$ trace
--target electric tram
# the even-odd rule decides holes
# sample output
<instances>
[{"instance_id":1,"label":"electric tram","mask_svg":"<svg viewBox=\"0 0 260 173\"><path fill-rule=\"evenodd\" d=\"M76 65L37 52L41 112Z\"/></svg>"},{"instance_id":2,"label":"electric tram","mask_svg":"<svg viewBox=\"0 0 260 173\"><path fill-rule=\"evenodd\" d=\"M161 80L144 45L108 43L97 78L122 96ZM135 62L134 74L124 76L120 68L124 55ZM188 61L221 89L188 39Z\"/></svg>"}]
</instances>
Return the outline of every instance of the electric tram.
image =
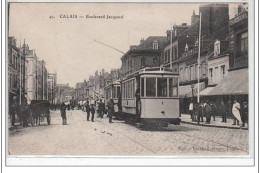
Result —
<instances>
[{"instance_id":1,"label":"electric tram","mask_svg":"<svg viewBox=\"0 0 260 173\"><path fill-rule=\"evenodd\" d=\"M121 81L122 112L121 116L129 118L130 117L134 121L146 127L149 126L153 126L157 127L162 126L167 126L170 124L180 125L179 97L178 90L179 83L178 82L178 74L174 74L172 70L161 67L149 67L140 70L134 73L129 75Z\"/></svg>"},{"instance_id":2,"label":"electric tram","mask_svg":"<svg viewBox=\"0 0 260 173\"><path fill-rule=\"evenodd\" d=\"M121 95L121 91L120 80L117 80L111 83L106 86L105 86L104 90L105 88L105 99L104 99L106 111L107 113L107 104L110 99L113 99L114 103L114 115L118 118L120 114L119 113L121 112L120 103L121 103L120 99Z\"/></svg>"}]
</instances>

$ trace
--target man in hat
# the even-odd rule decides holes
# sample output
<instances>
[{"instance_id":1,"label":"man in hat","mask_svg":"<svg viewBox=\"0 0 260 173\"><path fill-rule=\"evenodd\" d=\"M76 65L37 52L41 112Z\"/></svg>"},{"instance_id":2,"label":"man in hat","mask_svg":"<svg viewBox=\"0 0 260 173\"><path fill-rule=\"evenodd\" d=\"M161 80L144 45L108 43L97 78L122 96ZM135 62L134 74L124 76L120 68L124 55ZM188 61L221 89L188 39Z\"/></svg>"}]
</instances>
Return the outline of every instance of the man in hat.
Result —
<instances>
[{"instance_id":1,"label":"man in hat","mask_svg":"<svg viewBox=\"0 0 260 173\"><path fill-rule=\"evenodd\" d=\"M90 108L89 101L86 102L86 107L87 117L87 121L89 121L90 113Z\"/></svg>"},{"instance_id":2,"label":"man in hat","mask_svg":"<svg viewBox=\"0 0 260 173\"><path fill-rule=\"evenodd\" d=\"M110 99L107 104L108 110L109 123L112 123L112 119L114 111L114 104L113 99Z\"/></svg>"},{"instance_id":3,"label":"man in hat","mask_svg":"<svg viewBox=\"0 0 260 173\"><path fill-rule=\"evenodd\" d=\"M63 121L62 122L63 125L66 125L67 124L66 113L66 105L63 103L65 102L63 102L60 109L61 113L61 116Z\"/></svg>"},{"instance_id":4,"label":"man in hat","mask_svg":"<svg viewBox=\"0 0 260 173\"><path fill-rule=\"evenodd\" d=\"M220 104L218 107L219 112L218 110L219 113L222 117L222 122L225 122L226 124L227 120L226 121L227 110L228 110L226 106L222 100Z\"/></svg>"},{"instance_id":5,"label":"man in hat","mask_svg":"<svg viewBox=\"0 0 260 173\"><path fill-rule=\"evenodd\" d=\"M248 106L247 102L243 102L240 110L242 123L243 123L242 126L243 127L245 127L246 122L248 125Z\"/></svg>"},{"instance_id":6,"label":"man in hat","mask_svg":"<svg viewBox=\"0 0 260 173\"><path fill-rule=\"evenodd\" d=\"M91 104L90 109L91 115L92 113L91 117L91 121L94 122L94 118L95 112L94 104Z\"/></svg>"}]
</instances>

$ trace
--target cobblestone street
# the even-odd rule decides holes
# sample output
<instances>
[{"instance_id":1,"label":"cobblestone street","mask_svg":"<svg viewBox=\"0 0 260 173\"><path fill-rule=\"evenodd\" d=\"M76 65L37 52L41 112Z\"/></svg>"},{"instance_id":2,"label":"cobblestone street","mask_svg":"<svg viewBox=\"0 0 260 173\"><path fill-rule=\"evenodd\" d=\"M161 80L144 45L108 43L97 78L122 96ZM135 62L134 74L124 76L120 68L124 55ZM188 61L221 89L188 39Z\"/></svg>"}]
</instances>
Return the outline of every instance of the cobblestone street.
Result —
<instances>
[{"instance_id":1,"label":"cobblestone street","mask_svg":"<svg viewBox=\"0 0 260 173\"><path fill-rule=\"evenodd\" d=\"M60 111L52 111L52 121L49 127L45 121L39 126L23 128L19 127L9 130L9 154L14 155L185 155L190 154L198 156L199 155L246 155L248 152L248 130L234 129L229 129L199 126L187 124L182 124L178 126L170 125L167 129L156 131L141 130L134 126L126 124L122 121L115 121L111 124L108 123L108 118L95 118L95 122L86 121L86 113L79 110L73 111L67 111L68 125L61 125Z\"/></svg>"}]
</instances>

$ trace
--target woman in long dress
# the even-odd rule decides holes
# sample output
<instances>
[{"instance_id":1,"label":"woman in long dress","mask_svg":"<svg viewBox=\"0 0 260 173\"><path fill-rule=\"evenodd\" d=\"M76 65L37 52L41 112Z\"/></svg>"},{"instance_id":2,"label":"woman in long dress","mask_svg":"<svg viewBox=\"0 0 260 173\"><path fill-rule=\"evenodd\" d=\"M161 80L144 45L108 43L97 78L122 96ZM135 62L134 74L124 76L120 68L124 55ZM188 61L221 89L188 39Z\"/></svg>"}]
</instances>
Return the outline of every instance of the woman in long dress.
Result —
<instances>
[{"instance_id":1,"label":"woman in long dress","mask_svg":"<svg viewBox=\"0 0 260 173\"><path fill-rule=\"evenodd\" d=\"M234 116L234 120L233 125L236 125L236 122L238 126L240 121L241 122L240 107L240 103L237 102L237 100L234 100L234 103L232 108L232 112Z\"/></svg>"}]
</instances>

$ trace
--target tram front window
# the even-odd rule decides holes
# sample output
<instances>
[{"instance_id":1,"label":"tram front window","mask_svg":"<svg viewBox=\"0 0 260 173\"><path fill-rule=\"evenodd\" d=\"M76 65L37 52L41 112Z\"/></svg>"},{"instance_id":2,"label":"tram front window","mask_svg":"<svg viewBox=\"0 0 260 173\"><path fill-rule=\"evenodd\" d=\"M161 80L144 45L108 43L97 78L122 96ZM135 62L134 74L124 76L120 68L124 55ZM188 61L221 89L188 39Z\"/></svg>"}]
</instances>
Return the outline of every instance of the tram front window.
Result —
<instances>
[{"instance_id":1,"label":"tram front window","mask_svg":"<svg viewBox=\"0 0 260 173\"><path fill-rule=\"evenodd\" d=\"M146 78L146 95L147 97L151 97L156 96L156 79L154 78Z\"/></svg>"},{"instance_id":2,"label":"tram front window","mask_svg":"<svg viewBox=\"0 0 260 173\"><path fill-rule=\"evenodd\" d=\"M167 78L157 78L157 96L160 97L167 97Z\"/></svg>"}]
</instances>

